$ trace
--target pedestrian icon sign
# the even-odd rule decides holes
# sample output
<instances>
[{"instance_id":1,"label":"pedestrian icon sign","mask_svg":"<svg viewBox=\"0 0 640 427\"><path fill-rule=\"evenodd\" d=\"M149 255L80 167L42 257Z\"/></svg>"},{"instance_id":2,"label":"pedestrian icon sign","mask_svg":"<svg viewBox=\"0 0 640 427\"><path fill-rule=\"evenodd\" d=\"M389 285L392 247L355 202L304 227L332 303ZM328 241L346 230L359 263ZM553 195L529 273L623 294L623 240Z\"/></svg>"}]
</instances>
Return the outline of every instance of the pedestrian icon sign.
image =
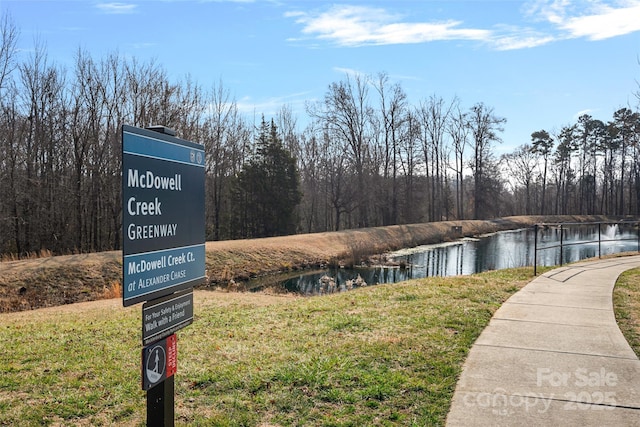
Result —
<instances>
[{"instance_id":1,"label":"pedestrian icon sign","mask_svg":"<svg viewBox=\"0 0 640 427\"><path fill-rule=\"evenodd\" d=\"M146 369L145 373L149 382L153 384L158 383L162 377L164 373L166 357L165 351L163 345L155 345L151 350L148 355L146 363Z\"/></svg>"},{"instance_id":2,"label":"pedestrian icon sign","mask_svg":"<svg viewBox=\"0 0 640 427\"><path fill-rule=\"evenodd\" d=\"M174 375L177 370L177 339L175 334L174 334L162 340L143 348L142 356L143 384L142 383L143 390L148 390L157 385L166 379Z\"/></svg>"}]
</instances>

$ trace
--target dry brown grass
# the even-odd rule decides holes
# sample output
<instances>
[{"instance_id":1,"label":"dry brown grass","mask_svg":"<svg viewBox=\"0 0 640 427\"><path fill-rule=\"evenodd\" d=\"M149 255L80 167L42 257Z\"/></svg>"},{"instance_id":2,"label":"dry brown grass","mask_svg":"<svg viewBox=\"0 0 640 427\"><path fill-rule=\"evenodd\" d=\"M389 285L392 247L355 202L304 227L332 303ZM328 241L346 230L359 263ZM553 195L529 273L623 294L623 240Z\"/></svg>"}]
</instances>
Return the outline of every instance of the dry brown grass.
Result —
<instances>
[{"instance_id":1,"label":"dry brown grass","mask_svg":"<svg viewBox=\"0 0 640 427\"><path fill-rule=\"evenodd\" d=\"M333 264L351 265L359 263L368 256L402 248L451 240L460 237L451 227L462 227L463 236L474 236L486 233L530 226L538 222L556 222L603 221L609 218L598 216L519 216L488 220L449 221L362 229L257 239L207 242L206 247L208 285L225 285L232 280L236 281L283 272L312 268ZM120 250L90 254L70 255L0 262L0 312L19 311L112 297L119 292L115 284L120 283L122 275L122 256Z\"/></svg>"},{"instance_id":2,"label":"dry brown grass","mask_svg":"<svg viewBox=\"0 0 640 427\"><path fill-rule=\"evenodd\" d=\"M46 249L41 249L41 250L28 253L22 256L17 256L19 255L13 253L3 254L0 257L0 262L15 261L23 259L35 259L51 257L54 255L50 250Z\"/></svg>"},{"instance_id":3,"label":"dry brown grass","mask_svg":"<svg viewBox=\"0 0 640 427\"><path fill-rule=\"evenodd\" d=\"M101 299L109 299L122 297L122 286L120 281L112 281L112 282L109 286L105 286L103 290L102 297Z\"/></svg>"}]
</instances>

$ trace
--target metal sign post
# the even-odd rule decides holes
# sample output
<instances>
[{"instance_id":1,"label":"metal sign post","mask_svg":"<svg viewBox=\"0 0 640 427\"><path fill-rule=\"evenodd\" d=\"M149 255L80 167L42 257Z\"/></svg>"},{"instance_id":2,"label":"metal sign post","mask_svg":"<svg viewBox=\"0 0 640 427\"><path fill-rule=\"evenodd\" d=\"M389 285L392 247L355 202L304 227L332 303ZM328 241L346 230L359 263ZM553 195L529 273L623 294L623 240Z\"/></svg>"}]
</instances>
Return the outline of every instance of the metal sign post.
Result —
<instances>
[{"instance_id":1,"label":"metal sign post","mask_svg":"<svg viewBox=\"0 0 640 427\"><path fill-rule=\"evenodd\" d=\"M174 375L177 370L177 339L175 332L193 322L193 287L205 281L204 151L202 145L175 138L175 132L162 126L144 129L123 125L122 133L123 279L123 307L145 302L142 313L142 366L142 387L147 393L147 426L174 426Z\"/></svg>"},{"instance_id":2,"label":"metal sign post","mask_svg":"<svg viewBox=\"0 0 640 427\"><path fill-rule=\"evenodd\" d=\"M147 390L147 426L174 426L174 375L177 370L177 338L175 334L142 349L142 384L143 390Z\"/></svg>"}]
</instances>

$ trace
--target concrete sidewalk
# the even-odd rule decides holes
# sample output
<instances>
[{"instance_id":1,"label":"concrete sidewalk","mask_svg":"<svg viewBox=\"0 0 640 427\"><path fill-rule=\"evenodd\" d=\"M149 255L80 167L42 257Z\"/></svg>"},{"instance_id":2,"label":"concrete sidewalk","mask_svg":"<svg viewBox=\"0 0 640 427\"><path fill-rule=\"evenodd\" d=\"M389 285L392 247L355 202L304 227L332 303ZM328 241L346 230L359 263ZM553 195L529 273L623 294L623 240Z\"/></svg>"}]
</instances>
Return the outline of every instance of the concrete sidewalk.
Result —
<instances>
[{"instance_id":1,"label":"concrete sidewalk","mask_svg":"<svg viewBox=\"0 0 640 427\"><path fill-rule=\"evenodd\" d=\"M623 271L640 266L640 255L579 263L555 269L536 278L502 305L471 349L456 388L447 421L449 426L640 426L640 362L619 330L613 313L612 292L616 279Z\"/></svg>"}]
</instances>

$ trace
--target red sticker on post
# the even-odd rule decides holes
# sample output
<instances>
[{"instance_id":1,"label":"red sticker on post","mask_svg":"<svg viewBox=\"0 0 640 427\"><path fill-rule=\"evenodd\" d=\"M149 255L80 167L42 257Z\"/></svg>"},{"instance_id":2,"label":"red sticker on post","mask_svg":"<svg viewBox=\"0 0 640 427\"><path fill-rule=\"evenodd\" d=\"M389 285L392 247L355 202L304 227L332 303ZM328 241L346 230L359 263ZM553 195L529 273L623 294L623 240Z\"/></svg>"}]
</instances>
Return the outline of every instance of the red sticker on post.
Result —
<instances>
[{"instance_id":1,"label":"red sticker on post","mask_svg":"<svg viewBox=\"0 0 640 427\"><path fill-rule=\"evenodd\" d=\"M177 371L177 336L174 334L166 338L167 358L167 370L166 377L168 378L174 375Z\"/></svg>"}]
</instances>

